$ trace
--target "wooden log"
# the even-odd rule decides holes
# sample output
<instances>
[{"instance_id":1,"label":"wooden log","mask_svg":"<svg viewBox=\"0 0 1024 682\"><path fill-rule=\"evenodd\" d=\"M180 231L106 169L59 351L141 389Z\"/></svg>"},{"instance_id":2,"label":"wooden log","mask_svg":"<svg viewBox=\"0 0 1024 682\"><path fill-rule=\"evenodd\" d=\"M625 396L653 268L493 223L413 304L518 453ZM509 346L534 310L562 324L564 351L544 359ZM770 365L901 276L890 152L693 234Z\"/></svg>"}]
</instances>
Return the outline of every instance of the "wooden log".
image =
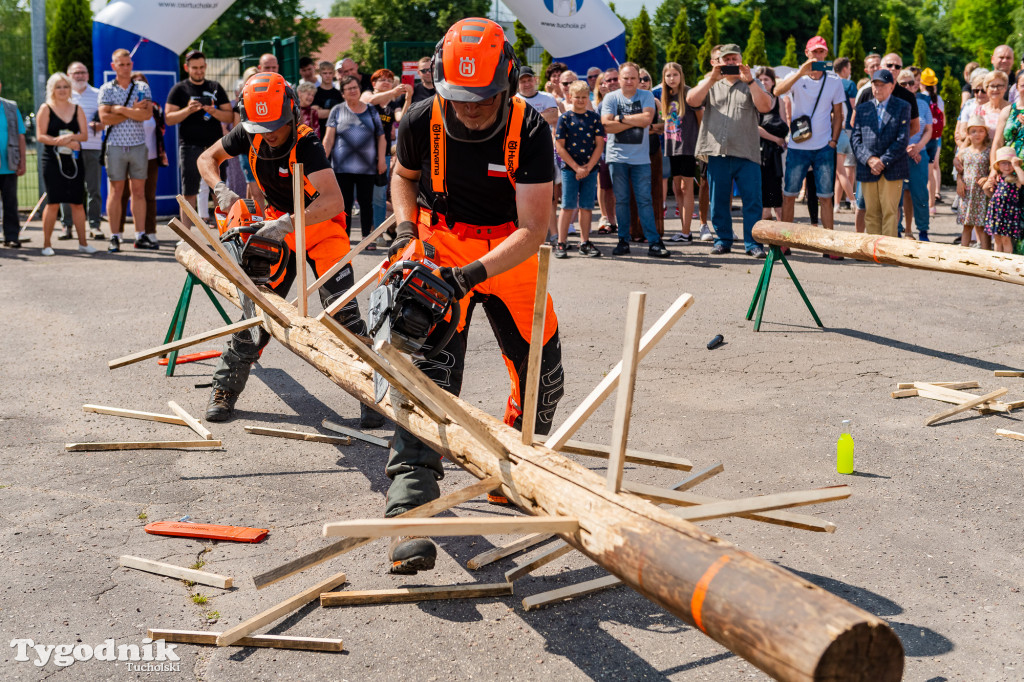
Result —
<instances>
[{"instance_id":1,"label":"wooden log","mask_svg":"<svg viewBox=\"0 0 1024 682\"><path fill-rule=\"evenodd\" d=\"M240 638L232 645L242 647L258 647L327 652L338 652L343 651L343 641L339 639L288 636L278 635L253 635ZM216 645L216 639L223 633L217 632L193 631L153 628L147 630L147 637L155 641L161 639L167 642L206 645Z\"/></svg>"},{"instance_id":2,"label":"wooden log","mask_svg":"<svg viewBox=\"0 0 1024 682\"><path fill-rule=\"evenodd\" d=\"M935 242L926 242L846 231L828 230L807 225L761 220L753 227L753 238L758 242L825 253L831 253L870 262L965 275L1024 285L1024 257L1015 255Z\"/></svg>"},{"instance_id":3,"label":"wooden log","mask_svg":"<svg viewBox=\"0 0 1024 682\"><path fill-rule=\"evenodd\" d=\"M318 598L320 594L329 591L346 582L346 574L342 572L334 575L281 602L235 626L217 636L215 640L216 645L221 647L228 646L249 635L257 629L278 619L300 608L306 604Z\"/></svg>"},{"instance_id":4,"label":"wooden log","mask_svg":"<svg viewBox=\"0 0 1024 682\"><path fill-rule=\"evenodd\" d=\"M367 519L331 522L324 525L323 533L324 537L339 536L372 537L392 537L408 535L421 536L453 536L519 534L542 532L572 534L580 530L576 518L535 516L531 517L512 517L468 517L407 519L401 518Z\"/></svg>"},{"instance_id":5,"label":"wooden log","mask_svg":"<svg viewBox=\"0 0 1024 682\"><path fill-rule=\"evenodd\" d=\"M350 249L348 253L340 259L307 288L307 297L317 292L325 283L336 275L341 269L352 261L354 257L360 253L371 244L396 222L396 216L392 214L359 243ZM291 302L294 306L298 299L296 298Z\"/></svg>"},{"instance_id":6,"label":"wooden log","mask_svg":"<svg viewBox=\"0 0 1024 682\"><path fill-rule=\"evenodd\" d=\"M511 583L531 573L537 569L575 550L574 546L562 542L550 548L538 556L523 565L512 568L505 573L505 578L507 582Z\"/></svg>"},{"instance_id":7,"label":"wooden log","mask_svg":"<svg viewBox=\"0 0 1024 682\"><path fill-rule=\"evenodd\" d=\"M521 439L524 444L532 444L534 438L541 365L541 358L544 342L544 333L548 295L548 279L551 251L550 245L541 245L538 255L538 271L536 284L530 344L528 352L528 366L522 410L522 432Z\"/></svg>"},{"instance_id":8,"label":"wooden log","mask_svg":"<svg viewBox=\"0 0 1024 682\"><path fill-rule=\"evenodd\" d=\"M643 321L646 296L643 292L631 292L628 300L625 327L625 337L621 362L622 370L618 386L618 392L613 421L613 427L606 478L606 488L613 492L618 492L621 486L631 412L639 361L638 353Z\"/></svg>"},{"instance_id":9,"label":"wooden log","mask_svg":"<svg viewBox=\"0 0 1024 682\"><path fill-rule=\"evenodd\" d=\"M548 605L568 600L572 598L589 594L622 584L621 580L612 574L599 578L557 589L540 593L524 598L522 602L524 610L528 611Z\"/></svg>"},{"instance_id":10,"label":"wooden log","mask_svg":"<svg viewBox=\"0 0 1024 682\"><path fill-rule=\"evenodd\" d=\"M250 426L245 426L244 430L248 433L267 436L337 445L351 445L351 437L342 437L334 436L290 430Z\"/></svg>"},{"instance_id":11,"label":"wooden log","mask_svg":"<svg viewBox=\"0 0 1024 682\"><path fill-rule=\"evenodd\" d=\"M467 562L467 567L472 570L476 570L495 561L527 549L555 537L554 533L537 533L522 537L517 540L484 552L474 557Z\"/></svg>"},{"instance_id":12,"label":"wooden log","mask_svg":"<svg viewBox=\"0 0 1024 682\"><path fill-rule=\"evenodd\" d=\"M89 412L129 418L167 423L178 425L187 426L187 423L182 419L174 415L168 415L156 413L143 412L118 408L88 404L83 405L83 412Z\"/></svg>"},{"instance_id":13,"label":"wooden log","mask_svg":"<svg viewBox=\"0 0 1024 682\"><path fill-rule=\"evenodd\" d=\"M152 348L108 361L108 368L112 370L204 342L205 341L225 336L260 325L263 321L257 317L253 319L244 320Z\"/></svg>"},{"instance_id":14,"label":"wooden log","mask_svg":"<svg viewBox=\"0 0 1024 682\"><path fill-rule=\"evenodd\" d=\"M119 559L119 566L135 569L163 576L181 579L205 585L226 589L232 588L234 578L226 576L178 566L166 563L128 555L122 555Z\"/></svg>"},{"instance_id":15,"label":"wooden log","mask_svg":"<svg viewBox=\"0 0 1024 682\"><path fill-rule=\"evenodd\" d=\"M349 436L351 438L359 440L386 448L390 447L390 441L338 424L328 419L322 419L322 426L329 430Z\"/></svg>"},{"instance_id":16,"label":"wooden log","mask_svg":"<svg viewBox=\"0 0 1024 682\"><path fill-rule=\"evenodd\" d=\"M254 577L254 583L257 589L262 589L283 579L330 559L372 542L375 538L347 538L300 557ZM477 482L399 515L393 518L421 518L434 516L491 490L500 483L501 478L496 476Z\"/></svg>"},{"instance_id":17,"label":"wooden log","mask_svg":"<svg viewBox=\"0 0 1024 682\"><path fill-rule=\"evenodd\" d=\"M1024 434L1017 432L1009 430L1003 429L997 429L996 432L997 435L1013 439L1020 440L1024 440Z\"/></svg>"},{"instance_id":18,"label":"wooden log","mask_svg":"<svg viewBox=\"0 0 1024 682\"><path fill-rule=\"evenodd\" d=\"M405 587L393 589L329 592L321 595L321 606L346 606L418 602L423 601L509 596L513 594L513 584L506 583L453 585L443 586Z\"/></svg>"},{"instance_id":19,"label":"wooden log","mask_svg":"<svg viewBox=\"0 0 1024 682\"><path fill-rule=\"evenodd\" d=\"M295 162L292 167L293 215L295 242L298 295L297 299L299 316L308 317L307 267L306 258L306 238L304 181L303 166L302 162Z\"/></svg>"},{"instance_id":20,"label":"wooden log","mask_svg":"<svg viewBox=\"0 0 1024 682\"><path fill-rule=\"evenodd\" d=\"M989 401L999 397L1007 393L1008 389L1002 388L997 390L955 406L931 416L926 422L926 426L930 426L943 420L960 413L967 411L976 406L980 406Z\"/></svg>"},{"instance_id":21,"label":"wooden log","mask_svg":"<svg viewBox=\"0 0 1024 682\"><path fill-rule=\"evenodd\" d=\"M395 410L387 396L377 408L431 447L480 478L499 475L510 498L526 513L578 517L582 531L570 539L574 546L632 588L772 676L784 680L900 680L905 662L901 642L885 621L783 569L715 537L632 494L607 492L601 477L545 447L523 445L517 432L476 407L458 402L508 448L511 458L503 461L485 448L458 423L442 425L417 412ZM367 404L373 403L372 376L358 356L316 320L298 317L293 307L269 293L269 298L286 311L295 326L288 330L269 320L266 328L278 340L350 394ZM180 247L175 255L188 270L231 300L238 301L232 286L194 251ZM689 295L675 305L688 304ZM693 600L699 586L702 598Z\"/></svg>"},{"instance_id":22,"label":"wooden log","mask_svg":"<svg viewBox=\"0 0 1024 682\"><path fill-rule=\"evenodd\" d=\"M1024 377L1024 371L1010 370L994 370L994 377Z\"/></svg>"},{"instance_id":23,"label":"wooden log","mask_svg":"<svg viewBox=\"0 0 1024 682\"><path fill-rule=\"evenodd\" d=\"M629 463L685 471L691 470L693 466L689 460L682 458L628 449L625 452L625 461ZM556 450L560 452L574 454L591 457L608 459L610 453L610 446L590 443L586 443L574 440L569 440Z\"/></svg>"},{"instance_id":24,"label":"wooden log","mask_svg":"<svg viewBox=\"0 0 1024 682\"><path fill-rule=\"evenodd\" d=\"M200 440L196 441L141 441L119 442L100 442L66 443L65 448L68 452L84 451L136 450L151 449L189 449L221 447L222 442L218 440Z\"/></svg>"},{"instance_id":25,"label":"wooden log","mask_svg":"<svg viewBox=\"0 0 1024 682\"><path fill-rule=\"evenodd\" d=\"M214 440L213 434L200 423L178 404L174 401L168 401L168 405L174 413L187 423L185 424L201 437L207 440Z\"/></svg>"}]
</instances>

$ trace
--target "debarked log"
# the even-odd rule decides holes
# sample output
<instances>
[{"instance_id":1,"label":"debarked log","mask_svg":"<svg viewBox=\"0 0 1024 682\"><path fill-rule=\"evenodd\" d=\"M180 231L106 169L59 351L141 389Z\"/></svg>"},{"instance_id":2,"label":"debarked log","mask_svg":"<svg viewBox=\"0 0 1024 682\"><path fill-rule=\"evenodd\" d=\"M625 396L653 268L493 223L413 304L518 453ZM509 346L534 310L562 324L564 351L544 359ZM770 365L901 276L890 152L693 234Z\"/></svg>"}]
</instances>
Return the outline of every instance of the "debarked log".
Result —
<instances>
[{"instance_id":1,"label":"debarked log","mask_svg":"<svg viewBox=\"0 0 1024 682\"><path fill-rule=\"evenodd\" d=\"M477 477L501 476L503 492L527 514L578 518L579 531L561 537L638 592L777 679L788 680L900 680L905 662L901 642L885 621L776 566L711 535L628 492L610 493L599 475L544 447L523 445L520 433L479 409L463 402L462 407L506 447L510 457L502 460L480 445L458 423L438 424L407 401L392 400L393 389L379 405L373 399L372 370L316 319L299 317L295 308L269 292L267 297L292 323L287 329L268 319L266 328L279 341L357 399L388 416ZM235 288L187 246L178 246L176 257L189 271L237 305Z\"/></svg>"}]
</instances>

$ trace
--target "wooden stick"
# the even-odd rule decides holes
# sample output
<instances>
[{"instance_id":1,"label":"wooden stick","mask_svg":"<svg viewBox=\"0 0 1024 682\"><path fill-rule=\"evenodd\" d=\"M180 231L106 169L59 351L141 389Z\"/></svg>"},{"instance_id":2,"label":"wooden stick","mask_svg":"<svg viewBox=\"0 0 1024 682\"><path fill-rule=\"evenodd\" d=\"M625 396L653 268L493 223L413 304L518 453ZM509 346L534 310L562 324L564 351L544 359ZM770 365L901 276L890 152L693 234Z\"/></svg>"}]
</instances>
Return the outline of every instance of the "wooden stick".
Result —
<instances>
[{"instance_id":1,"label":"wooden stick","mask_svg":"<svg viewBox=\"0 0 1024 682\"><path fill-rule=\"evenodd\" d=\"M965 400L970 400L978 396L962 390L958 390L948 386L944 386L925 382L914 382L914 388L920 390L929 391L933 393L945 395Z\"/></svg>"},{"instance_id":2,"label":"wooden stick","mask_svg":"<svg viewBox=\"0 0 1024 682\"><path fill-rule=\"evenodd\" d=\"M522 566L518 566L506 571L505 576L507 582L511 583L531 573L535 570L571 552L575 551L575 548L564 542L562 542L550 548L540 555Z\"/></svg>"},{"instance_id":3,"label":"wooden stick","mask_svg":"<svg viewBox=\"0 0 1024 682\"><path fill-rule=\"evenodd\" d=\"M557 589L540 593L522 599L523 608L527 611L551 604L568 600L572 598L585 595L622 584L622 581L613 575L607 575L602 577Z\"/></svg>"},{"instance_id":4,"label":"wooden stick","mask_svg":"<svg viewBox=\"0 0 1024 682\"><path fill-rule=\"evenodd\" d=\"M168 405L175 414L185 421L188 426L201 437L207 440L214 440L213 434L201 424L185 410L174 401L168 401Z\"/></svg>"},{"instance_id":5,"label":"wooden stick","mask_svg":"<svg viewBox=\"0 0 1024 682\"><path fill-rule=\"evenodd\" d=\"M926 382L931 385L953 389L958 389L979 388L980 386L979 381L965 381L961 382ZM914 388L914 382L901 382L896 384L897 389L910 389Z\"/></svg>"},{"instance_id":6,"label":"wooden stick","mask_svg":"<svg viewBox=\"0 0 1024 682\"><path fill-rule=\"evenodd\" d=\"M21 234L26 230L29 224L34 218L40 207L41 207L47 196L45 191L40 198L37 203L33 208L24 224L19 231L19 240Z\"/></svg>"},{"instance_id":7,"label":"wooden stick","mask_svg":"<svg viewBox=\"0 0 1024 682\"><path fill-rule=\"evenodd\" d=\"M390 447L390 441L338 424L328 419L322 419L322 426L327 429L349 436L351 438L359 440L386 448Z\"/></svg>"},{"instance_id":8,"label":"wooden stick","mask_svg":"<svg viewBox=\"0 0 1024 682\"><path fill-rule=\"evenodd\" d=\"M290 439L324 443L336 445L351 445L351 438L347 437L341 437L290 430L268 428L264 427L245 426L244 429L247 433Z\"/></svg>"},{"instance_id":9,"label":"wooden stick","mask_svg":"<svg viewBox=\"0 0 1024 682\"><path fill-rule=\"evenodd\" d=\"M473 570L477 570L482 567L507 556L522 551L556 536L552 533L538 533L528 535L510 543L500 546L482 553L474 557L467 562L467 567Z\"/></svg>"},{"instance_id":10,"label":"wooden stick","mask_svg":"<svg viewBox=\"0 0 1024 682\"><path fill-rule=\"evenodd\" d=\"M982 405L987 402L1003 395L1009 391L1005 387L965 402L933 415L925 422L926 426L930 426L951 416L967 411L974 407Z\"/></svg>"},{"instance_id":11,"label":"wooden stick","mask_svg":"<svg viewBox=\"0 0 1024 682\"><path fill-rule=\"evenodd\" d=\"M999 401L991 401L981 405L970 408L982 414L989 414L998 412L1003 413L1007 413L1020 405L1004 403ZM920 397L942 402L958 405L965 403L967 399L920 389L917 392Z\"/></svg>"},{"instance_id":12,"label":"wooden stick","mask_svg":"<svg viewBox=\"0 0 1024 682\"><path fill-rule=\"evenodd\" d=\"M241 267L240 263L225 250L218 237L211 237L210 233L211 229L192 206L186 202L181 194L177 198L179 205L189 218L196 230L219 257L239 278L247 284L251 284L251 280Z\"/></svg>"},{"instance_id":13,"label":"wooden stick","mask_svg":"<svg viewBox=\"0 0 1024 682\"><path fill-rule=\"evenodd\" d=\"M253 319L244 320L159 346L108 361L108 368L112 370L141 361L213 339L225 336L260 325L263 321L257 317Z\"/></svg>"},{"instance_id":14,"label":"wooden stick","mask_svg":"<svg viewBox=\"0 0 1024 682\"><path fill-rule=\"evenodd\" d=\"M371 269L345 293L340 297L332 302L330 306L324 310L327 316L332 316L338 311L358 296L364 290L372 284L376 282L379 276L379 266Z\"/></svg>"},{"instance_id":15,"label":"wooden stick","mask_svg":"<svg viewBox=\"0 0 1024 682\"><path fill-rule=\"evenodd\" d=\"M176 218L167 223L178 236L232 284L239 289L277 323L286 328L290 327L290 322L277 308L270 304L262 294L258 291L249 278L239 276L230 263L224 261L194 238L190 230L186 229ZM197 227L198 231L205 228Z\"/></svg>"},{"instance_id":16,"label":"wooden stick","mask_svg":"<svg viewBox=\"0 0 1024 682\"><path fill-rule=\"evenodd\" d=\"M507 582L491 584L472 584L441 586L409 587L375 590L329 592L321 595L321 606L345 606L417 602L421 601L509 596L513 594L513 585Z\"/></svg>"},{"instance_id":17,"label":"wooden stick","mask_svg":"<svg viewBox=\"0 0 1024 682\"><path fill-rule=\"evenodd\" d=\"M694 487L700 483L724 471L724 465L718 463L701 471L689 478L682 484L673 489L669 489L633 482L627 482L623 483L623 489L655 502L687 506L693 505L682 493Z\"/></svg>"},{"instance_id":18,"label":"wooden stick","mask_svg":"<svg viewBox=\"0 0 1024 682\"><path fill-rule=\"evenodd\" d=\"M260 647L328 652L338 652L343 651L343 641L339 639L286 636L278 635L253 635L240 638L232 645L243 647ZM147 636L155 641L161 639L168 642L209 645L216 645L216 639L223 634L219 632L191 631L151 628L147 632Z\"/></svg>"},{"instance_id":19,"label":"wooden stick","mask_svg":"<svg viewBox=\"0 0 1024 682\"><path fill-rule=\"evenodd\" d=\"M678 492L683 492L691 489L701 483L724 471L724 465L720 462L709 466L704 469L694 473L678 485L671 489Z\"/></svg>"},{"instance_id":20,"label":"wooden stick","mask_svg":"<svg viewBox=\"0 0 1024 682\"><path fill-rule=\"evenodd\" d=\"M621 362L615 365L588 396L544 443L545 447L558 451L597 409L617 386L622 367ZM689 294L683 294L669 307L641 339L638 355L638 359L643 359L666 334L693 303L693 297Z\"/></svg>"},{"instance_id":21,"label":"wooden stick","mask_svg":"<svg viewBox=\"0 0 1024 682\"><path fill-rule=\"evenodd\" d=\"M83 412L89 412L129 418L159 422L187 426L187 423L182 419L174 415L169 415L137 411L97 405L87 404L83 405Z\"/></svg>"},{"instance_id":22,"label":"wooden stick","mask_svg":"<svg viewBox=\"0 0 1024 682\"><path fill-rule=\"evenodd\" d=\"M836 529L836 524L807 515L783 511L765 511L761 512L737 514L737 517L760 522L814 532L834 533ZM673 499L672 504L694 506L728 501L722 498L701 495L688 492L680 492L677 499Z\"/></svg>"},{"instance_id":23,"label":"wooden stick","mask_svg":"<svg viewBox=\"0 0 1024 682\"><path fill-rule=\"evenodd\" d=\"M407 519L403 518L367 519L331 522L324 525L323 533L324 537L339 536L364 537L390 537L410 535L430 537L437 536L493 535L521 534L543 532L573 534L579 530L578 520L570 517L524 516L509 517L472 517Z\"/></svg>"},{"instance_id":24,"label":"wooden stick","mask_svg":"<svg viewBox=\"0 0 1024 682\"><path fill-rule=\"evenodd\" d=\"M891 398L898 398L915 397L919 395L918 390L916 389L901 389L891 393Z\"/></svg>"},{"instance_id":25,"label":"wooden stick","mask_svg":"<svg viewBox=\"0 0 1024 682\"><path fill-rule=\"evenodd\" d=\"M538 268L536 284L530 344L528 353L526 382L522 410L522 443L532 445L534 437L542 355L548 295L548 279L551 250L551 246L546 244L540 247L538 254Z\"/></svg>"},{"instance_id":26,"label":"wooden stick","mask_svg":"<svg viewBox=\"0 0 1024 682\"><path fill-rule=\"evenodd\" d=\"M638 356L639 342L642 329L646 296L643 292L631 292L627 306L621 377L618 383L618 392L613 422L613 427L606 481L606 488L612 492L618 492L621 486L625 456L638 364Z\"/></svg>"},{"instance_id":27,"label":"wooden stick","mask_svg":"<svg viewBox=\"0 0 1024 682\"><path fill-rule=\"evenodd\" d=\"M334 276L357 255L372 243L396 222L396 215L392 214L359 243L350 249L348 253L340 259L307 288L307 297L315 293L329 280ZM295 306L297 298L290 303Z\"/></svg>"},{"instance_id":28,"label":"wooden stick","mask_svg":"<svg viewBox=\"0 0 1024 682\"><path fill-rule=\"evenodd\" d=\"M329 591L342 584L346 581L346 574L342 572L334 575L279 603L218 635L215 640L216 645L221 647L233 644L262 626L296 610L319 597L321 593Z\"/></svg>"},{"instance_id":29,"label":"wooden stick","mask_svg":"<svg viewBox=\"0 0 1024 682\"><path fill-rule=\"evenodd\" d=\"M302 162L295 162L292 169L294 212L293 222L295 230L297 281L299 294L297 298L299 314L303 317L308 316L307 270L306 257L305 203L303 166Z\"/></svg>"},{"instance_id":30,"label":"wooden stick","mask_svg":"<svg viewBox=\"0 0 1024 682\"><path fill-rule=\"evenodd\" d=\"M1024 377L1024 371L1010 370L994 370L994 377Z\"/></svg>"},{"instance_id":31,"label":"wooden stick","mask_svg":"<svg viewBox=\"0 0 1024 682\"><path fill-rule=\"evenodd\" d=\"M693 464L687 459L628 449L625 452L625 462L663 468L685 471L691 471ZM610 446L583 442L573 440L569 440L557 450L560 452L607 459L610 454Z\"/></svg>"},{"instance_id":32,"label":"wooden stick","mask_svg":"<svg viewBox=\"0 0 1024 682\"><path fill-rule=\"evenodd\" d=\"M119 560L119 566L135 569L168 577L176 578L224 589L232 588L233 578L221 575L183 567L129 555L122 555Z\"/></svg>"},{"instance_id":33,"label":"wooden stick","mask_svg":"<svg viewBox=\"0 0 1024 682\"><path fill-rule=\"evenodd\" d=\"M144 441L122 442L98 442L66 443L65 448L68 452L80 451L134 450L151 449L192 449L221 447L222 443L218 440L200 440L196 441Z\"/></svg>"},{"instance_id":34,"label":"wooden stick","mask_svg":"<svg viewBox=\"0 0 1024 682\"><path fill-rule=\"evenodd\" d=\"M1013 439L1020 440L1024 440L1024 434L1017 432L1009 430L1003 429L997 429L996 432L997 435Z\"/></svg>"},{"instance_id":35,"label":"wooden stick","mask_svg":"<svg viewBox=\"0 0 1024 682\"><path fill-rule=\"evenodd\" d=\"M374 538L347 538L293 560L254 577L254 582L257 589L262 589L283 579L330 559L372 542ZM484 479L399 515L393 518L424 518L434 516L487 492L501 484L501 477L495 476Z\"/></svg>"},{"instance_id":36,"label":"wooden stick","mask_svg":"<svg viewBox=\"0 0 1024 682\"><path fill-rule=\"evenodd\" d=\"M692 522L702 521L754 512L762 512L839 500L848 498L851 493L849 487L844 485L815 490L797 491L726 501L699 506L673 512L677 516Z\"/></svg>"}]
</instances>

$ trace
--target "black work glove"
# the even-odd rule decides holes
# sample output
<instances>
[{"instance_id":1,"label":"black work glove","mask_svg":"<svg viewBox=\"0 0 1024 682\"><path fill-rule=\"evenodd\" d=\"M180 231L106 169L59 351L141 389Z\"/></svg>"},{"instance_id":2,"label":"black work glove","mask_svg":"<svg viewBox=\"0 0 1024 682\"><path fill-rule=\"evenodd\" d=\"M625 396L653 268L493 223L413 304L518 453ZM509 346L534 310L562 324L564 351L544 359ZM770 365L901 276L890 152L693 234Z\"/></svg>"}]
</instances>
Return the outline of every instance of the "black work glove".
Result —
<instances>
[{"instance_id":1,"label":"black work glove","mask_svg":"<svg viewBox=\"0 0 1024 682\"><path fill-rule=\"evenodd\" d=\"M478 260L461 267L442 267L439 271L441 278L455 290L455 299L465 298L472 288L484 282L488 276L484 265Z\"/></svg>"},{"instance_id":2,"label":"black work glove","mask_svg":"<svg viewBox=\"0 0 1024 682\"><path fill-rule=\"evenodd\" d=\"M396 228L396 236L390 246L388 253L389 259L393 259L404 250L410 241L418 237L417 227L415 223L411 221L401 221Z\"/></svg>"}]
</instances>

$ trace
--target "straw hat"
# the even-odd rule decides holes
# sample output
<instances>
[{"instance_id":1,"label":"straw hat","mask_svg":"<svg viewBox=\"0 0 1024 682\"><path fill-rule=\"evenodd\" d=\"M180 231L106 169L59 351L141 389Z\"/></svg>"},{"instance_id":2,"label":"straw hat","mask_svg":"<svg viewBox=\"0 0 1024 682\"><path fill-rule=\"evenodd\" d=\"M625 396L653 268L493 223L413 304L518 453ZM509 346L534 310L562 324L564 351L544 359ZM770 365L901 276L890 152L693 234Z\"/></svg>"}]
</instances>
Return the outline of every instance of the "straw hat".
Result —
<instances>
[{"instance_id":1,"label":"straw hat","mask_svg":"<svg viewBox=\"0 0 1024 682\"><path fill-rule=\"evenodd\" d=\"M1012 162L1016 155L1015 150L1011 147L1005 146L1000 148L996 152L995 159L996 163L1003 161Z\"/></svg>"},{"instance_id":2,"label":"straw hat","mask_svg":"<svg viewBox=\"0 0 1024 682\"><path fill-rule=\"evenodd\" d=\"M984 128L987 132L988 127L983 117L977 114L972 114L969 119L967 125L967 132L970 132L971 128L978 127Z\"/></svg>"}]
</instances>

